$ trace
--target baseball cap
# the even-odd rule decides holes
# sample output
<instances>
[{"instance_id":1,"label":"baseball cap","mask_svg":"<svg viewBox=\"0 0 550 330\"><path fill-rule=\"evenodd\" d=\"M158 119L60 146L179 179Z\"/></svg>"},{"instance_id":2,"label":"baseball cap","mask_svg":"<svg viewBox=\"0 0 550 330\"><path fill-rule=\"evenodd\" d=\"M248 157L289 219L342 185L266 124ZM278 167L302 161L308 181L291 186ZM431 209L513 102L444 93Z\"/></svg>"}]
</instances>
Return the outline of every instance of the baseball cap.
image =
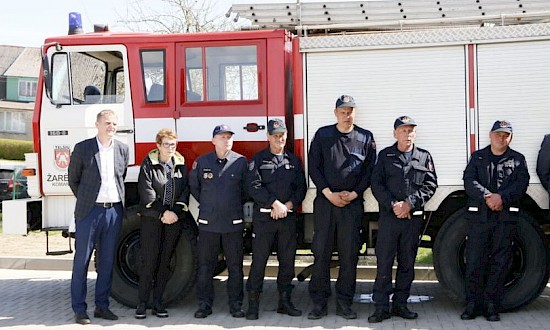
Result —
<instances>
[{"instance_id":1,"label":"baseball cap","mask_svg":"<svg viewBox=\"0 0 550 330\"><path fill-rule=\"evenodd\" d=\"M212 135L214 137L216 135L227 132L228 133L234 134L234 133L229 126L225 124L220 124L222 125L217 125L214 129Z\"/></svg>"},{"instance_id":2,"label":"baseball cap","mask_svg":"<svg viewBox=\"0 0 550 330\"><path fill-rule=\"evenodd\" d=\"M346 107L350 107L354 108L357 106L353 97L349 95L341 95L336 101L336 108Z\"/></svg>"},{"instance_id":3,"label":"baseball cap","mask_svg":"<svg viewBox=\"0 0 550 330\"><path fill-rule=\"evenodd\" d=\"M394 123L394 129L399 128L397 127L408 125L413 126L417 126L417 125L414 120L414 119L408 116L401 116L397 118Z\"/></svg>"},{"instance_id":4,"label":"baseball cap","mask_svg":"<svg viewBox=\"0 0 550 330\"><path fill-rule=\"evenodd\" d=\"M284 123L281 119L273 119L268 121L268 132L270 135L274 134L287 132L287 129Z\"/></svg>"},{"instance_id":5,"label":"baseball cap","mask_svg":"<svg viewBox=\"0 0 550 330\"><path fill-rule=\"evenodd\" d=\"M492 127L491 132L505 132L511 134L512 134L512 127L511 123L505 120L499 120L495 121Z\"/></svg>"}]
</instances>

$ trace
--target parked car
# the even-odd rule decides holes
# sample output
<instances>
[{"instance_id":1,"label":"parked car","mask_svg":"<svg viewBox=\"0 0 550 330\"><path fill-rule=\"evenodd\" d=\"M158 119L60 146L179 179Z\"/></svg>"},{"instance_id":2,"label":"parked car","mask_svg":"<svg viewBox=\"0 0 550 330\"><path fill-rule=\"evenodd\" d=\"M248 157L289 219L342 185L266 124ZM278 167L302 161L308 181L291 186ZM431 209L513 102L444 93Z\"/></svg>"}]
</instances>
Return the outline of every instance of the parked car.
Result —
<instances>
[{"instance_id":1,"label":"parked car","mask_svg":"<svg viewBox=\"0 0 550 330\"><path fill-rule=\"evenodd\" d=\"M0 165L0 211L1 209L2 201L6 200L15 199L25 198L29 197L27 193L27 178L21 175L23 167L22 165Z\"/></svg>"}]
</instances>

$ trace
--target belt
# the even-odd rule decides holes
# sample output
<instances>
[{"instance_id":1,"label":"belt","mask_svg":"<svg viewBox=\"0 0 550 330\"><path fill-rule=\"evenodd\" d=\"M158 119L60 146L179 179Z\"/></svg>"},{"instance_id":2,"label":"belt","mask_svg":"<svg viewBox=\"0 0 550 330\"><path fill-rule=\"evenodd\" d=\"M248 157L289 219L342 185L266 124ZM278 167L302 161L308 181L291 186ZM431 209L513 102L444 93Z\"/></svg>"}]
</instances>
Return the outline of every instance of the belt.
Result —
<instances>
[{"instance_id":1,"label":"belt","mask_svg":"<svg viewBox=\"0 0 550 330\"><path fill-rule=\"evenodd\" d=\"M95 203L96 206L99 206L107 209L113 207L121 202L103 202L101 203Z\"/></svg>"}]
</instances>

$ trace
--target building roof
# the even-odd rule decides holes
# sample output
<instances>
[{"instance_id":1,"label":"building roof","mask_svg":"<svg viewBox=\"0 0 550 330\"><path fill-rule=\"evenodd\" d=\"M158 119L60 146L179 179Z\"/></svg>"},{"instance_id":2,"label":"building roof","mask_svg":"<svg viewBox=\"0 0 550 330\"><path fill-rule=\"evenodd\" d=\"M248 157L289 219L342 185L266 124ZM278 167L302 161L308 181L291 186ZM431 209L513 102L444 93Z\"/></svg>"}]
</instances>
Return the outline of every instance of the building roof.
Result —
<instances>
[{"instance_id":1,"label":"building roof","mask_svg":"<svg viewBox=\"0 0 550 330\"><path fill-rule=\"evenodd\" d=\"M26 47L8 69L4 72L3 76L25 77L38 78L40 67L41 58L40 53L40 48L32 47Z\"/></svg>"},{"instance_id":2,"label":"building roof","mask_svg":"<svg viewBox=\"0 0 550 330\"><path fill-rule=\"evenodd\" d=\"M9 68L12 64L23 51L26 48L18 46L14 46L0 45L0 76L3 76L5 71Z\"/></svg>"}]
</instances>

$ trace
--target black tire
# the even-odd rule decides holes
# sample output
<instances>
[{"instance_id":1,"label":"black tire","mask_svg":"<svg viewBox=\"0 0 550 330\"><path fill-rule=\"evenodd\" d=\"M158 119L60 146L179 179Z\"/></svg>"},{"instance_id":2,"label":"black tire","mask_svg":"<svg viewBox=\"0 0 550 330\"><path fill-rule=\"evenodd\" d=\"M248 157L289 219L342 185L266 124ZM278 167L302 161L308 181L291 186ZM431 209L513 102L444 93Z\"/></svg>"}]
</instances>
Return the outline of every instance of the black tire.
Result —
<instances>
[{"instance_id":1,"label":"black tire","mask_svg":"<svg viewBox=\"0 0 550 330\"><path fill-rule=\"evenodd\" d=\"M139 280L138 271L138 267L140 240L140 218L137 212L137 207L131 207L126 210L119 242L117 248L113 273L112 289L111 296L118 302L128 307L135 308L139 302L138 295L138 286ZM186 297L193 287L195 282L197 269L196 248L196 241L194 231L190 229L183 232L170 263L170 267L172 271L172 275L167 285L163 299L167 306L181 300Z\"/></svg>"},{"instance_id":2,"label":"black tire","mask_svg":"<svg viewBox=\"0 0 550 330\"><path fill-rule=\"evenodd\" d=\"M513 257L512 266L506 277L505 292L501 302L503 310L508 311L520 308L530 303L540 295L548 282L550 271L549 253L545 243L544 235L537 223L528 215L522 213L518 222L517 231L513 244ZM464 255L468 229L468 225L465 215L466 210L462 209L451 215L440 229L434 244L433 252L434 258L434 266L437 278L449 296L461 302L465 302L465 259Z\"/></svg>"}]
</instances>

